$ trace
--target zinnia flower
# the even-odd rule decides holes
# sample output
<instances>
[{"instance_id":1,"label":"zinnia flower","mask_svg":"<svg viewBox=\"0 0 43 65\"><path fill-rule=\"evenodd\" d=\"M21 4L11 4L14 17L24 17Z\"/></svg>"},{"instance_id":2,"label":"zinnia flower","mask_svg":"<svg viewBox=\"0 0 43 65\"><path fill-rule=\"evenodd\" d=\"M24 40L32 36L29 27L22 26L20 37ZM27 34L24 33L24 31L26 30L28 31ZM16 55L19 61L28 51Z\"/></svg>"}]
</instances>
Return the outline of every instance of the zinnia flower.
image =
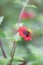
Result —
<instances>
[{"instance_id":1,"label":"zinnia flower","mask_svg":"<svg viewBox=\"0 0 43 65\"><path fill-rule=\"evenodd\" d=\"M20 27L18 31L20 36L24 38L24 40L29 41L27 40L32 40L31 35L31 30L26 28L27 27L22 26L24 27Z\"/></svg>"}]
</instances>

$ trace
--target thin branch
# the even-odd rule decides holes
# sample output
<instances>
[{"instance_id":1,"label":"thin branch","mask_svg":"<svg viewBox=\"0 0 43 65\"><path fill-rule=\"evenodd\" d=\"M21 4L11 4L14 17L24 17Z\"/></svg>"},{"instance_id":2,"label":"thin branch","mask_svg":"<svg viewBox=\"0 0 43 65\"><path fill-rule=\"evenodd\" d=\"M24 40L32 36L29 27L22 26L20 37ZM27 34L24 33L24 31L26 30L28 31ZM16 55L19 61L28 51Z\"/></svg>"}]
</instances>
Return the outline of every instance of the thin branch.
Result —
<instances>
[{"instance_id":1,"label":"thin branch","mask_svg":"<svg viewBox=\"0 0 43 65\"><path fill-rule=\"evenodd\" d=\"M3 48L2 43L0 40L0 45L4 58L8 58L7 57Z\"/></svg>"},{"instance_id":2,"label":"thin branch","mask_svg":"<svg viewBox=\"0 0 43 65\"><path fill-rule=\"evenodd\" d=\"M11 57L14 57L15 50L16 46L16 42L14 41L12 50L11 55Z\"/></svg>"},{"instance_id":3,"label":"thin branch","mask_svg":"<svg viewBox=\"0 0 43 65\"><path fill-rule=\"evenodd\" d=\"M8 64L8 65L12 65L12 63L14 56L15 51L16 47L16 42L14 41L11 53L11 59Z\"/></svg>"},{"instance_id":4,"label":"thin branch","mask_svg":"<svg viewBox=\"0 0 43 65\"><path fill-rule=\"evenodd\" d=\"M24 4L19 16L18 23L22 22L21 21L21 18L26 6L28 2L28 0L26 0L26 2Z\"/></svg>"},{"instance_id":5,"label":"thin branch","mask_svg":"<svg viewBox=\"0 0 43 65\"><path fill-rule=\"evenodd\" d=\"M16 42L14 40L13 47L11 53L11 59L8 64L8 65L12 65L12 63L14 56L16 46ZM26 1L20 13L20 14L18 21L18 25L21 21L21 18L24 11L26 4L27 6L28 0L26 0Z\"/></svg>"}]
</instances>

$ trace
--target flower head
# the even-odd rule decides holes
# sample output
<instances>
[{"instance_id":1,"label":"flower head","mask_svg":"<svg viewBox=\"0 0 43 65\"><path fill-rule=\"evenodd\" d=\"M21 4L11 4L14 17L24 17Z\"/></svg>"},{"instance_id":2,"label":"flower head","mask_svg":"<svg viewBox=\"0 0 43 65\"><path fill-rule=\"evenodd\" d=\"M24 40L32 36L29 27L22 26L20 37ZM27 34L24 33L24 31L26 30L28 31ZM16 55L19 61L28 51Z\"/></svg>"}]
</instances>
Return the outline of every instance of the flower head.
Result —
<instances>
[{"instance_id":1,"label":"flower head","mask_svg":"<svg viewBox=\"0 0 43 65\"><path fill-rule=\"evenodd\" d=\"M29 41L27 40L32 40L31 35L31 30L26 28L27 27L22 26L24 27L20 27L18 31L20 36L24 38L24 40Z\"/></svg>"},{"instance_id":2,"label":"flower head","mask_svg":"<svg viewBox=\"0 0 43 65\"><path fill-rule=\"evenodd\" d=\"M24 11L22 15L22 19L32 19L36 16L34 12L30 12Z\"/></svg>"}]
</instances>

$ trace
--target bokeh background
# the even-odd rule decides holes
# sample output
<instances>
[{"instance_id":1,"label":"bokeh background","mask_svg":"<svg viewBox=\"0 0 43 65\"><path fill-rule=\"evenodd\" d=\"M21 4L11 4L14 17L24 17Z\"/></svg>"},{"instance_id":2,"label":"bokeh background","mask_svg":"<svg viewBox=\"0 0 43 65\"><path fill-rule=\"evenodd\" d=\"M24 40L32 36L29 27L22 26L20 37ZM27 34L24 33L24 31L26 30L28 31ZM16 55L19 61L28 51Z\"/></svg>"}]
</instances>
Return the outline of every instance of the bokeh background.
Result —
<instances>
[{"instance_id":1,"label":"bokeh background","mask_svg":"<svg viewBox=\"0 0 43 65\"><path fill-rule=\"evenodd\" d=\"M32 41L27 42L23 40L22 41L18 41L16 47L15 54L14 58L15 57L13 61L13 64L11 65L43 65L43 0L29 0L28 5L33 5L36 7L26 7L25 10L29 12L34 12L35 14L35 18L31 19L22 19L21 21L26 27L31 29L32 31ZM15 27L14 29L16 22L17 24L18 20L21 10L23 6L24 5L22 5L18 2L17 1L17 0L0 0L0 41L2 42L3 46L4 49L7 55L7 59L4 59L1 49L0 47L0 65L6 65L9 60L10 55L12 48L13 41L12 36L13 38L15 31ZM22 3L26 1L27 0L18 0L18 1L22 2ZM11 39L7 39L6 37L11 37ZM21 60L24 60L24 62L19 61Z\"/></svg>"}]
</instances>

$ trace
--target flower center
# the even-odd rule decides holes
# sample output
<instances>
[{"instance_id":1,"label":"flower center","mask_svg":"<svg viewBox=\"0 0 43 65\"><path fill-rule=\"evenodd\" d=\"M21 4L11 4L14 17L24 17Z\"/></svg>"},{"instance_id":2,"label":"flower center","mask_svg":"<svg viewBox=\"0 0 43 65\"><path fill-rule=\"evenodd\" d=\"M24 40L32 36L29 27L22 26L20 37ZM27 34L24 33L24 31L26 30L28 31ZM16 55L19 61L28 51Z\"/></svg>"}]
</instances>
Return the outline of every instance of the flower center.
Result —
<instances>
[{"instance_id":1,"label":"flower center","mask_svg":"<svg viewBox=\"0 0 43 65\"><path fill-rule=\"evenodd\" d=\"M24 29L23 34L26 35L27 38L30 34L30 32L26 30L25 31Z\"/></svg>"}]
</instances>

